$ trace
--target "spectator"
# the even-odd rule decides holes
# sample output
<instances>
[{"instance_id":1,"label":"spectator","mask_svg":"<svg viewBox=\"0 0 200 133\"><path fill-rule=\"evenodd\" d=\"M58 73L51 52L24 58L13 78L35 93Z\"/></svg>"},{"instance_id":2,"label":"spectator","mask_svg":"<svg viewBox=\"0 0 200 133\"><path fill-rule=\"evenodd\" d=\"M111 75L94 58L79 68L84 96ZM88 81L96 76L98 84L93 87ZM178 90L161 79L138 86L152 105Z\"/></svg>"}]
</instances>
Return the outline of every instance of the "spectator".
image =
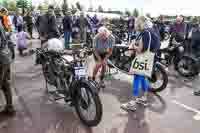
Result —
<instances>
[{"instance_id":1,"label":"spectator","mask_svg":"<svg viewBox=\"0 0 200 133\"><path fill-rule=\"evenodd\" d=\"M101 72L100 83L101 87L104 88L105 86L104 81L104 77L106 70L107 61L110 56L111 56L113 48L113 46L115 43L115 39L108 29L104 28L106 27L102 27L98 29L99 33L95 36L94 41L93 49L94 51L94 56L97 63L94 68L93 72L93 76L92 79L95 80L96 78L96 76L100 68L102 68Z\"/></svg>"},{"instance_id":2,"label":"spectator","mask_svg":"<svg viewBox=\"0 0 200 133\"><path fill-rule=\"evenodd\" d=\"M30 39L30 37L28 33L23 30L23 28L22 28L20 29L19 30L19 31L17 35L17 46L19 51L19 55L22 56L24 55L23 52L25 50L28 48L28 44L27 39Z\"/></svg>"},{"instance_id":3,"label":"spectator","mask_svg":"<svg viewBox=\"0 0 200 133\"><path fill-rule=\"evenodd\" d=\"M135 27L138 32L140 32L140 34L138 35L136 40L134 44L133 42L130 47L131 49L135 49L136 51L136 55L144 53L148 48L150 42L150 50L151 52L155 52L159 49L160 45L160 40L156 34L154 32L152 28L153 26L152 22L150 25L150 21L146 18L142 16L136 20ZM121 108L125 110L129 110L134 111L136 110L136 103L139 103L145 105L143 106L147 106L148 105L147 96L149 88L149 83L145 76L141 75L136 75L135 73L133 83L133 98L130 102L123 104L122 104ZM142 98L137 98L139 97L139 93L140 85L144 91L144 96L140 97Z\"/></svg>"},{"instance_id":4,"label":"spectator","mask_svg":"<svg viewBox=\"0 0 200 133\"><path fill-rule=\"evenodd\" d=\"M1 12L1 22L3 26L5 31L9 32L11 29L11 25L9 21L10 21L8 15L8 10L6 8L2 8L0 12Z\"/></svg>"},{"instance_id":5,"label":"spectator","mask_svg":"<svg viewBox=\"0 0 200 133\"><path fill-rule=\"evenodd\" d=\"M23 17L19 14L21 13L17 13L16 19L17 18L16 24L18 32L21 30L19 29L22 29L24 22Z\"/></svg>"},{"instance_id":6,"label":"spectator","mask_svg":"<svg viewBox=\"0 0 200 133\"><path fill-rule=\"evenodd\" d=\"M54 38L58 38L59 36L59 32L56 22L56 18L54 14L54 8L51 6L49 6L48 11L47 13L43 15L38 17L37 22L36 21L38 28L39 32L42 45L40 46L44 46L43 45L47 40L48 42L48 39Z\"/></svg>"},{"instance_id":7,"label":"spectator","mask_svg":"<svg viewBox=\"0 0 200 133\"><path fill-rule=\"evenodd\" d=\"M87 27L90 27L90 25L86 18L85 19L84 14L85 13L81 12L80 17L77 21L78 28L80 29L80 36L81 42L87 43L86 42L86 41L87 37L86 39L87 33Z\"/></svg>"},{"instance_id":8,"label":"spectator","mask_svg":"<svg viewBox=\"0 0 200 133\"><path fill-rule=\"evenodd\" d=\"M187 26L184 22L184 17L182 16L177 16L176 21L176 23L172 25L171 29L170 30L171 35L172 35L170 39L170 46L173 45L172 42L174 37L177 41L183 41L185 38L186 32L186 28Z\"/></svg>"},{"instance_id":9,"label":"spectator","mask_svg":"<svg viewBox=\"0 0 200 133\"><path fill-rule=\"evenodd\" d=\"M7 42L5 41L7 41L4 29L0 21L0 88L3 92L6 100L6 105L2 113L6 113L13 114L15 111L13 106L13 102L12 93L10 82L10 75L11 69L10 71L11 66L10 65L12 61L11 57L12 57L8 49L8 46L6 46Z\"/></svg>"},{"instance_id":10,"label":"spectator","mask_svg":"<svg viewBox=\"0 0 200 133\"><path fill-rule=\"evenodd\" d=\"M129 16L128 23L128 40L130 40L134 31L135 25L135 18L131 16L130 18Z\"/></svg>"},{"instance_id":11,"label":"spectator","mask_svg":"<svg viewBox=\"0 0 200 133\"><path fill-rule=\"evenodd\" d=\"M70 47L69 46L72 30L72 26L73 22L72 21L71 12L67 12L66 15L63 20L63 27L64 31L65 43L65 47L66 49Z\"/></svg>"},{"instance_id":12,"label":"spectator","mask_svg":"<svg viewBox=\"0 0 200 133\"><path fill-rule=\"evenodd\" d=\"M163 16L160 16L158 21L156 22L160 35L161 41L163 41L165 37L165 27L164 20Z\"/></svg>"},{"instance_id":13,"label":"spectator","mask_svg":"<svg viewBox=\"0 0 200 133\"><path fill-rule=\"evenodd\" d=\"M33 16L32 18L31 12L28 12L26 16L25 15L25 19L27 26L28 33L30 34L31 38L32 38L33 24Z\"/></svg>"}]
</instances>

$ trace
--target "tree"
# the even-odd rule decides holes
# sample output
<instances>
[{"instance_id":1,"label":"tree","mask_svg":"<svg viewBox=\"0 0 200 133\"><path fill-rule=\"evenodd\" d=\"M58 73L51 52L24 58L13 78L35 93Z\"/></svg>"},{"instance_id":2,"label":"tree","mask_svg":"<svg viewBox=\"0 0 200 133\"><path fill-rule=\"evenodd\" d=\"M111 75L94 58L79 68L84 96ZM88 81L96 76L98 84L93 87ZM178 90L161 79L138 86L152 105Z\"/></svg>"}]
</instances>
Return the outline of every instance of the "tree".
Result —
<instances>
[{"instance_id":1,"label":"tree","mask_svg":"<svg viewBox=\"0 0 200 133\"><path fill-rule=\"evenodd\" d=\"M63 3L62 7L63 13L66 11L68 11L68 5L66 0L64 0Z\"/></svg>"},{"instance_id":2,"label":"tree","mask_svg":"<svg viewBox=\"0 0 200 133\"><path fill-rule=\"evenodd\" d=\"M73 4L71 7L71 11L73 15L74 14L78 11L77 10Z\"/></svg>"},{"instance_id":3,"label":"tree","mask_svg":"<svg viewBox=\"0 0 200 133\"><path fill-rule=\"evenodd\" d=\"M17 3L17 8L22 8L23 15L25 12L25 8L26 10L29 6L30 8L30 1L28 0L17 0L17 1L16 5Z\"/></svg>"},{"instance_id":4,"label":"tree","mask_svg":"<svg viewBox=\"0 0 200 133\"><path fill-rule=\"evenodd\" d=\"M78 1L76 4L77 9L80 11L82 11L82 7Z\"/></svg>"},{"instance_id":5,"label":"tree","mask_svg":"<svg viewBox=\"0 0 200 133\"><path fill-rule=\"evenodd\" d=\"M129 16L127 17L131 16L131 12L127 10L125 11L125 15Z\"/></svg>"},{"instance_id":6,"label":"tree","mask_svg":"<svg viewBox=\"0 0 200 133\"><path fill-rule=\"evenodd\" d=\"M8 8L8 1L7 0L3 0L2 2L2 6L6 8Z\"/></svg>"},{"instance_id":7,"label":"tree","mask_svg":"<svg viewBox=\"0 0 200 133\"><path fill-rule=\"evenodd\" d=\"M100 4L98 7L98 12L104 12L103 8Z\"/></svg>"},{"instance_id":8,"label":"tree","mask_svg":"<svg viewBox=\"0 0 200 133\"><path fill-rule=\"evenodd\" d=\"M139 11L135 8L133 12L133 16L136 17L140 16L139 15Z\"/></svg>"},{"instance_id":9,"label":"tree","mask_svg":"<svg viewBox=\"0 0 200 133\"><path fill-rule=\"evenodd\" d=\"M16 6L16 1L10 1L8 4L8 10L11 11L16 11L17 7Z\"/></svg>"},{"instance_id":10,"label":"tree","mask_svg":"<svg viewBox=\"0 0 200 133\"><path fill-rule=\"evenodd\" d=\"M40 4L39 5L37 8L39 11L43 10L43 6L44 5Z\"/></svg>"}]
</instances>

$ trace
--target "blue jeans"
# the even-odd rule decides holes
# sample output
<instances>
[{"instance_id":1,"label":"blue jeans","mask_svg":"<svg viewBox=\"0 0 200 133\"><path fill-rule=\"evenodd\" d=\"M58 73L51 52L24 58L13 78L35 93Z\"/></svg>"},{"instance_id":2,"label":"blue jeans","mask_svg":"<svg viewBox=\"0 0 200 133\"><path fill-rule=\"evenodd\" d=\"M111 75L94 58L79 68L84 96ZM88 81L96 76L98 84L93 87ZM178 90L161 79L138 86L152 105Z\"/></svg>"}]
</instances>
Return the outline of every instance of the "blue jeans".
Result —
<instances>
[{"instance_id":1,"label":"blue jeans","mask_svg":"<svg viewBox=\"0 0 200 133\"><path fill-rule=\"evenodd\" d=\"M65 44L65 48L69 48L69 45L71 36L71 32L66 31L64 32Z\"/></svg>"},{"instance_id":2,"label":"blue jeans","mask_svg":"<svg viewBox=\"0 0 200 133\"><path fill-rule=\"evenodd\" d=\"M146 80L145 76L138 75L134 75L133 84L133 96L139 96L140 88L140 83L141 85L141 86L144 92L147 92L149 88L149 84L148 80Z\"/></svg>"}]
</instances>

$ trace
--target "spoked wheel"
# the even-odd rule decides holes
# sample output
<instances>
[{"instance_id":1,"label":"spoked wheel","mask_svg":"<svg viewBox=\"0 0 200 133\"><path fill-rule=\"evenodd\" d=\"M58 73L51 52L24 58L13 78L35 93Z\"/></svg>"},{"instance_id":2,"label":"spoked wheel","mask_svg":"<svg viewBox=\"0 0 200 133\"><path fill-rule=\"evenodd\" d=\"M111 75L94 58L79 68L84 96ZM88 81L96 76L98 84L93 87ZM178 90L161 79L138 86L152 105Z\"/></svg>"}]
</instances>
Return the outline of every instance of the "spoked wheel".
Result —
<instances>
[{"instance_id":1,"label":"spoked wheel","mask_svg":"<svg viewBox=\"0 0 200 133\"><path fill-rule=\"evenodd\" d=\"M86 84L82 83L81 87L78 91L78 95L77 93L74 103L75 101L75 107L79 117L82 122L89 127L97 126L101 120L102 118L102 105L99 97L98 94L94 93L95 92L91 90L94 88L90 88L90 86Z\"/></svg>"},{"instance_id":2,"label":"spoked wheel","mask_svg":"<svg viewBox=\"0 0 200 133\"><path fill-rule=\"evenodd\" d=\"M160 92L164 90L167 86L168 82L168 76L163 66L159 64L156 64L156 65L153 72L152 77L149 79L150 83L150 87L151 87L150 91L156 93L156 92Z\"/></svg>"},{"instance_id":3,"label":"spoked wheel","mask_svg":"<svg viewBox=\"0 0 200 133\"><path fill-rule=\"evenodd\" d=\"M185 56L181 58L177 63L176 68L175 68L180 75L184 77L193 77L197 75L198 75L199 71L198 73L198 68L194 66L196 66L197 65L195 60L192 58L188 56Z\"/></svg>"}]
</instances>

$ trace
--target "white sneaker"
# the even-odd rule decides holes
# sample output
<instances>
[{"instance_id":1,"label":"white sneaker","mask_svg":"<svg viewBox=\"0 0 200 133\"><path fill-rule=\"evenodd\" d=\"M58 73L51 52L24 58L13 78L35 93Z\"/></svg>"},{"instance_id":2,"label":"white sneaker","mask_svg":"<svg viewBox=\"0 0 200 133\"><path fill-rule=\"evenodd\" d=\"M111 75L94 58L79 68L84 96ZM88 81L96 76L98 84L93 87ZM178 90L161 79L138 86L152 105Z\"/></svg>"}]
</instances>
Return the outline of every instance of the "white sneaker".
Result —
<instances>
[{"instance_id":1,"label":"white sneaker","mask_svg":"<svg viewBox=\"0 0 200 133\"><path fill-rule=\"evenodd\" d=\"M133 100L129 101L128 103L122 104L120 108L126 111L136 111L136 102Z\"/></svg>"},{"instance_id":2,"label":"white sneaker","mask_svg":"<svg viewBox=\"0 0 200 133\"><path fill-rule=\"evenodd\" d=\"M140 98L136 98L136 102L137 104L141 104L146 107L146 106L150 105L148 103L147 97L143 96Z\"/></svg>"}]
</instances>

